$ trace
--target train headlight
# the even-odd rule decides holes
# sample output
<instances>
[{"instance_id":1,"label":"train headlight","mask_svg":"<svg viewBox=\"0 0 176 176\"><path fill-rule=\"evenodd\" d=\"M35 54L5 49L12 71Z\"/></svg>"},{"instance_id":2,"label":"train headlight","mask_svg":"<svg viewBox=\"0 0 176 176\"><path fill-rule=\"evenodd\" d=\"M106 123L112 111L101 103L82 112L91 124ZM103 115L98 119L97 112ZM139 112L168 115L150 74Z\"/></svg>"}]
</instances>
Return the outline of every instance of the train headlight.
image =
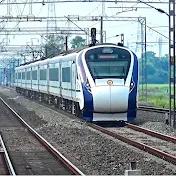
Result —
<instances>
[{"instance_id":1,"label":"train headlight","mask_svg":"<svg viewBox=\"0 0 176 176\"><path fill-rule=\"evenodd\" d=\"M86 89L90 92L91 92L91 88L88 80L88 78L85 84Z\"/></svg>"},{"instance_id":2,"label":"train headlight","mask_svg":"<svg viewBox=\"0 0 176 176\"><path fill-rule=\"evenodd\" d=\"M133 81L131 81L130 86L130 93L132 91L135 85Z\"/></svg>"}]
</instances>

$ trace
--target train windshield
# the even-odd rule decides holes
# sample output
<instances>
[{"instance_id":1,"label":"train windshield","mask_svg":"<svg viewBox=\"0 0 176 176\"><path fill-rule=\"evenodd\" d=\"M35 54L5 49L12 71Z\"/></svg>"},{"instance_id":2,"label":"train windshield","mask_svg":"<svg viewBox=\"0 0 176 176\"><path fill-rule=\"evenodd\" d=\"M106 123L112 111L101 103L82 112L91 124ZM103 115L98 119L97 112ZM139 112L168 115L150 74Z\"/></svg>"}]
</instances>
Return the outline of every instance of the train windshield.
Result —
<instances>
[{"instance_id":1,"label":"train windshield","mask_svg":"<svg viewBox=\"0 0 176 176\"><path fill-rule=\"evenodd\" d=\"M102 48L97 48L87 51L85 57L88 67L93 78L94 79L113 78L117 78L126 79L129 69L131 60L131 56L129 52L126 50L120 48L112 47L100 47Z\"/></svg>"}]
</instances>

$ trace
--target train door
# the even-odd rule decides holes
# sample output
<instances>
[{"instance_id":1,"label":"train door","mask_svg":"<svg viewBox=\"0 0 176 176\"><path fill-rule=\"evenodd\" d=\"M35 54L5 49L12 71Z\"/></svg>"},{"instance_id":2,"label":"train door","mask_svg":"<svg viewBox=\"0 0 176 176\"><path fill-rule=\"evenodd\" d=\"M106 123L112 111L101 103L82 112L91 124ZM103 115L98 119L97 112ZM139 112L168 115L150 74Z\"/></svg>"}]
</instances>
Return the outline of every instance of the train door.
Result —
<instances>
[{"instance_id":1,"label":"train door","mask_svg":"<svg viewBox=\"0 0 176 176\"><path fill-rule=\"evenodd\" d=\"M31 66L29 72L30 70L30 87L32 91L32 68Z\"/></svg>"},{"instance_id":2,"label":"train door","mask_svg":"<svg viewBox=\"0 0 176 176\"><path fill-rule=\"evenodd\" d=\"M49 87L49 63L47 63L46 70L46 83L47 89L47 93L50 94Z\"/></svg>"},{"instance_id":3,"label":"train door","mask_svg":"<svg viewBox=\"0 0 176 176\"><path fill-rule=\"evenodd\" d=\"M16 70L15 73L15 86L18 87L18 70ZM1 83L0 84L2 84L2 71L1 74Z\"/></svg>"},{"instance_id":4,"label":"train door","mask_svg":"<svg viewBox=\"0 0 176 176\"><path fill-rule=\"evenodd\" d=\"M25 89L28 89L28 85L27 76L27 68L25 68Z\"/></svg>"},{"instance_id":5,"label":"train door","mask_svg":"<svg viewBox=\"0 0 176 176\"><path fill-rule=\"evenodd\" d=\"M40 88L39 90L40 84L40 66L38 64L37 69L37 76L38 88L37 86L39 92Z\"/></svg>"},{"instance_id":6,"label":"train door","mask_svg":"<svg viewBox=\"0 0 176 176\"><path fill-rule=\"evenodd\" d=\"M18 84L19 82L18 86L21 87L21 70L18 70Z\"/></svg>"},{"instance_id":7,"label":"train door","mask_svg":"<svg viewBox=\"0 0 176 176\"><path fill-rule=\"evenodd\" d=\"M73 100L76 96L76 66L75 61L72 61L71 68L71 73L70 71L71 76L70 74L71 80L71 96Z\"/></svg>"},{"instance_id":8,"label":"train door","mask_svg":"<svg viewBox=\"0 0 176 176\"><path fill-rule=\"evenodd\" d=\"M59 77L60 85L59 83L60 91L60 98L62 95L62 66L60 61L59 64L59 74L60 72Z\"/></svg>"}]
</instances>

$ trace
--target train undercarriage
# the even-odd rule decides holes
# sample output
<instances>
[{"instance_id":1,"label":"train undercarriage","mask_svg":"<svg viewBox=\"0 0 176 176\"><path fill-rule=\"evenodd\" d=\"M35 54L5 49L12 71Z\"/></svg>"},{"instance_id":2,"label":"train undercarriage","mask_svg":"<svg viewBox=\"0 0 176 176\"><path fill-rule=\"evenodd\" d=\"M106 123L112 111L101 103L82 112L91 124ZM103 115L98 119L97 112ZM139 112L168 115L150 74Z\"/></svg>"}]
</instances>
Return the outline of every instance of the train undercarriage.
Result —
<instances>
[{"instance_id":1,"label":"train undercarriage","mask_svg":"<svg viewBox=\"0 0 176 176\"><path fill-rule=\"evenodd\" d=\"M65 98L52 95L47 94L42 92L32 91L34 90L29 90L17 87L16 88L16 92L24 96L34 100L39 100L37 101L42 102L50 105L53 106L58 109L65 111L78 117L81 117L82 115L82 111L80 110L79 103L72 100L65 99Z\"/></svg>"}]
</instances>

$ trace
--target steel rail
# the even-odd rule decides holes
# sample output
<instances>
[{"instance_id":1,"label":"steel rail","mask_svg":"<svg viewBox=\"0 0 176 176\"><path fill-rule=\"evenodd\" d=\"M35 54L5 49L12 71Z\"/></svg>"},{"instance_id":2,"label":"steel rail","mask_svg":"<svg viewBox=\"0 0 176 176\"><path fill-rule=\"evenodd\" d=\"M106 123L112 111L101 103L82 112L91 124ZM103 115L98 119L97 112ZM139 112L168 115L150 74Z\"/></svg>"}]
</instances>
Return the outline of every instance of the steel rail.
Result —
<instances>
[{"instance_id":1,"label":"steel rail","mask_svg":"<svg viewBox=\"0 0 176 176\"><path fill-rule=\"evenodd\" d=\"M137 110L150 111L162 113L165 113L169 112L169 109L158 108L143 106L139 106L137 109Z\"/></svg>"},{"instance_id":2,"label":"steel rail","mask_svg":"<svg viewBox=\"0 0 176 176\"><path fill-rule=\"evenodd\" d=\"M175 157L171 155L154 148L149 146L132 140L122 136L114 132L108 130L104 128L94 124L89 124L89 126L95 129L111 136L124 142L136 147L149 153L159 157L168 161L174 164L176 164L176 157Z\"/></svg>"},{"instance_id":3,"label":"steel rail","mask_svg":"<svg viewBox=\"0 0 176 176\"><path fill-rule=\"evenodd\" d=\"M138 142L132 140L124 137L114 132L108 130L92 123L89 123L89 126L97 130L109 135L118 139L124 142L134 146L145 151L162 158L166 160L175 164L176 164L176 157L173 156L159 150L154 148ZM153 134L153 136L161 138L161 134L162 135L162 139L174 142L175 144L176 142L176 138L151 131L152 130L147 130L141 127L138 127L139 130L137 131L141 130L143 133L145 130L146 134L149 134L150 132L151 137ZM132 129L132 127L135 128L135 125L133 125L129 124L130 126ZM128 125L128 123L126 123L127 125Z\"/></svg>"},{"instance_id":4,"label":"steel rail","mask_svg":"<svg viewBox=\"0 0 176 176\"><path fill-rule=\"evenodd\" d=\"M3 150L3 151L5 155L5 160L10 174L14 176L16 176L16 173L15 172L12 164L7 151L4 143L1 134L0 136L0 140Z\"/></svg>"},{"instance_id":5,"label":"steel rail","mask_svg":"<svg viewBox=\"0 0 176 176\"><path fill-rule=\"evenodd\" d=\"M86 175L84 174L75 166L66 158L57 150L49 143L40 135L30 126L21 118L19 114L12 109L0 96L0 100L15 114L13 115L16 115L22 123L23 124L24 124L33 135L44 144L47 149L51 151L54 155L58 157L63 164L65 164L65 166L71 170L73 174L78 175L84 175L82 176Z\"/></svg>"},{"instance_id":6,"label":"steel rail","mask_svg":"<svg viewBox=\"0 0 176 176\"><path fill-rule=\"evenodd\" d=\"M174 143L176 143L176 138L171 136L165 135L161 133L160 133L147 129L141 127L131 124L125 122L125 124L126 124L128 128L135 129L133 130L139 131L152 136L157 137L164 140L171 141Z\"/></svg>"}]
</instances>

